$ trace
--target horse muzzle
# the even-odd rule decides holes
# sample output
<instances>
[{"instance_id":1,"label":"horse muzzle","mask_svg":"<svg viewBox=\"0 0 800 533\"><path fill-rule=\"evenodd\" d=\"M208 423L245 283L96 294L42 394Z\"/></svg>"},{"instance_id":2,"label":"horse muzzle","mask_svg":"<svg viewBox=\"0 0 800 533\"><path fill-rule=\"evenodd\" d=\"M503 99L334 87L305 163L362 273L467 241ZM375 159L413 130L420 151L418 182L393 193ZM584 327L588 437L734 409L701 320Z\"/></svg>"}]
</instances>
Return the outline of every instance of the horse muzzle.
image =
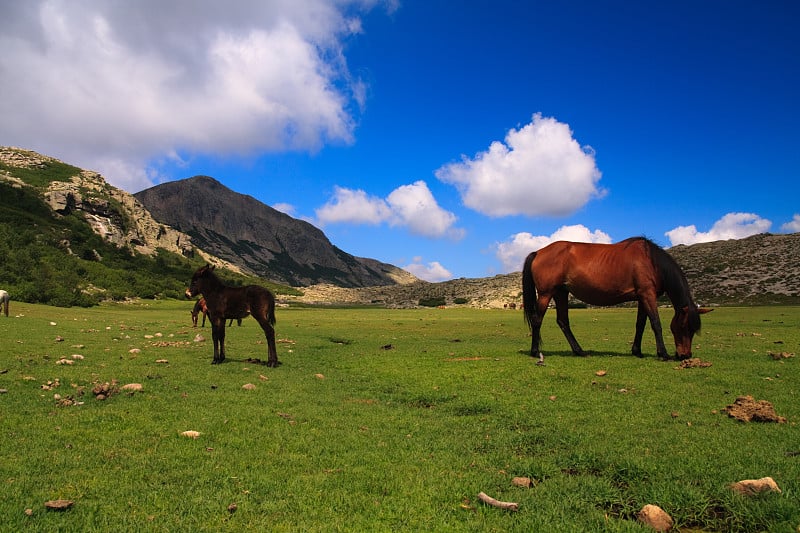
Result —
<instances>
[{"instance_id":1,"label":"horse muzzle","mask_svg":"<svg viewBox=\"0 0 800 533\"><path fill-rule=\"evenodd\" d=\"M191 290L187 288L185 292L185 295L187 299L190 299L194 297Z\"/></svg>"}]
</instances>

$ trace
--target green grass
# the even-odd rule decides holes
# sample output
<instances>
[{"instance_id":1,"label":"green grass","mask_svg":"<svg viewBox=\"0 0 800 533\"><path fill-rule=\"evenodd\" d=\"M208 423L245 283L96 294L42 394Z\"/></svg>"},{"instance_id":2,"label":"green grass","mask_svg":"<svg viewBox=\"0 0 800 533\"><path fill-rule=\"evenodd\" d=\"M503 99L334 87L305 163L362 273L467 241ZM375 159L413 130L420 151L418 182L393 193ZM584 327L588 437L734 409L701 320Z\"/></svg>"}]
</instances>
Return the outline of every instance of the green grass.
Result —
<instances>
[{"instance_id":1,"label":"green grass","mask_svg":"<svg viewBox=\"0 0 800 533\"><path fill-rule=\"evenodd\" d=\"M635 309L572 310L573 331L591 357L572 357L552 314L543 327L547 367L537 367L525 353L531 342L520 312L460 309L418 310L280 308L277 312L280 367L272 370L244 359L267 359L263 335L253 319L227 329L228 363L212 366L210 328L190 328L190 302L159 301L136 304L104 304L96 308L67 309L12 302L11 318L0 317L0 417L0 531L35 531L644 531L634 516L648 502L664 507L680 528L714 531L795 531L800 524L800 444L798 437L800 374L797 357L775 362L766 352L798 352L800 307L722 308L704 317L704 333L696 339L695 356L714 363L710 368L684 369L655 358L652 332L646 332L642 359L628 355L635 317ZM772 402L787 424L745 424L729 418L722 409L744 393ZM745 499L729 491L730 482L771 475L784 492ZM113 381L143 384L143 392L115 394L103 401L93 398L93 385ZM476 501L478 492L521 504L517 513L498 510ZM46 511L44 501L62 498L76 502L68 512ZM514 475L534 478L533 488L513 487ZM59 407L54 394L84 403ZM59 358L84 355L71 366L56 364ZM185 429L202 432L197 440L179 436ZM57 380L60 386L46 391L41 386ZM193 342L199 332L209 340Z\"/></svg>"}]
</instances>

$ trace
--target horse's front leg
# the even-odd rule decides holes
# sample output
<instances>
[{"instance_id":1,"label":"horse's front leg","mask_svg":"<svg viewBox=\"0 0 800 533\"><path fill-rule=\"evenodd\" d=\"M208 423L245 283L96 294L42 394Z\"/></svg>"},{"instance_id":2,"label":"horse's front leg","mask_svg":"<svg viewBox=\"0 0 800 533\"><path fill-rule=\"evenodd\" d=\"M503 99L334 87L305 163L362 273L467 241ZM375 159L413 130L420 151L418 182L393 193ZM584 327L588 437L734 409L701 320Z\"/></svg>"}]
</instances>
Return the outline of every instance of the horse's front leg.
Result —
<instances>
[{"instance_id":1,"label":"horse's front leg","mask_svg":"<svg viewBox=\"0 0 800 533\"><path fill-rule=\"evenodd\" d=\"M654 297L649 301L642 301L641 305L643 306L648 317L655 337L657 352L657 356L662 359L669 359L670 357L668 353L663 340L662 329L655 297Z\"/></svg>"},{"instance_id":2,"label":"horse's front leg","mask_svg":"<svg viewBox=\"0 0 800 533\"><path fill-rule=\"evenodd\" d=\"M277 367L279 364L276 347L275 332L273 325L268 325L265 329L265 333L267 341L268 347L268 358L267 367Z\"/></svg>"},{"instance_id":3,"label":"horse's front leg","mask_svg":"<svg viewBox=\"0 0 800 533\"><path fill-rule=\"evenodd\" d=\"M564 290L559 290L554 296L556 306L557 318L557 323L564 334L574 354L580 356L586 356L587 354L581 347L575 337L571 330L568 313L568 291Z\"/></svg>"},{"instance_id":4,"label":"horse's front leg","mask_svg":"<svg viewBox=\"0 0 800 533\"><path fill-rule=\"evenodd\" d=\"M214 356L212 364L219 364L223 362L225 358L225 350L224 346L225 334L225 323L224 318L220 321L212 318L212 336L214 347Z\"/></svg>"},{"instance_id":5,"label":"horse's front leg","mask_svg":"<svg viewBox=\"0 0 800 533\"><path fill-rule=\"evenodd\" d=\"M640 300L638 304L635 335L631 350L632 354L638 357L643 357L641 346L642 339L645 326L648 316L643 304Z\"/></svg>"}]
</instances>

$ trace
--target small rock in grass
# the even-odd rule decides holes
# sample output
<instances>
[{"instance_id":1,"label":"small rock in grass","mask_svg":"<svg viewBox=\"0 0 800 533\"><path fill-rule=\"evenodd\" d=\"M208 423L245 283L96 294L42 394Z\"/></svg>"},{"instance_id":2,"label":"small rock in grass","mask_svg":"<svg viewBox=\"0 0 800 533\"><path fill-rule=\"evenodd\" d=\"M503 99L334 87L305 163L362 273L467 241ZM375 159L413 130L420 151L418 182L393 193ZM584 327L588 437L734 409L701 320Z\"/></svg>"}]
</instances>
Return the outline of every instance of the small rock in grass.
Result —
<instances>
[{"instance_id":1,"label":"small rock in grass","mask_svg":"<svg viewBox=\"0 0 800 533\"><path fill-rule=\"evenodd\" d=\"M607 373L607 371L603 370L597 370L599 371L595 372L595 375L599 377L605 376Z\"/></svg>"},{"instance_id":2,"label":"small rock in grass","mask_svg":"<svg viewBox=\"0 0 800 533\"><path fill-rule=\"evenodd\" d=\"M200 435L201 433L197 431L192 430L188 430L181 433L182 436L194 439L197 439Z\"/></svg>"},{"instance_id":3,"label":"small rock in grass","mask_svg":"<svg viewBox=\"0 0 800 533\"><path fill-rule=\"evenodd\" d=\"M73 506L74 502L70 500L58 499L60 500L53 500L45 502L44 504L47 509L61 511L66 510Z\"/></svg>"},{"instance_id":4,"label":"small rock in grass","mask_svg":"<svg viewBox=\"0 0 800 533\"><path fill-rule=\"evenodd\" d=\"M652 528L657 531L662 532L669 531L673 525L673 519L661 508L655 505L647 504L640 511L637 516L638 520L642 523Z\"/></svg>"},{"instance_id":5,"label":"small rock in grass","mask_svg":"<svg viewBox=\"0 0 800 533\"><path fill-rule=\"evenodd\" d=\"M138 383L128 383L130 384L122 385L121 389L126 391L137 392L142 390L142 385Z\"/></svg>"},{"instance_id":6,"label":"small rock in grass","mask_svg":"<svg viewBox=\"0 0 800 533\"><path fill-rule=\"evenodd\" d=\"M745 496L752 496L764 492L776 492L780 493L782 492L772 477L765 477L760 479L744 480L731 484L731 489Z\"/></svg>"},{"instance_id":7,"label":"small rock in grass","mask_svg":"<svg viewBox=\"0 0 800 533\"><path fill-rule=\"evenodd\" d=\"M244 385L243 384L242 389L247 390L252 390L256 389L256 387L255 385L251 383L248 383Z\"/></svg>"},{"instance_id":8,"label":"small rock in grass","mask_svg":"<svg viewBox=\"0 0 800 533\"><path fill-rule=\"evenodd\" d=\"M533 486L533 482L531 478L527 477L515 477L511 480L513 485L518 487L529 488Z\"/></svg>"}]
</instances>

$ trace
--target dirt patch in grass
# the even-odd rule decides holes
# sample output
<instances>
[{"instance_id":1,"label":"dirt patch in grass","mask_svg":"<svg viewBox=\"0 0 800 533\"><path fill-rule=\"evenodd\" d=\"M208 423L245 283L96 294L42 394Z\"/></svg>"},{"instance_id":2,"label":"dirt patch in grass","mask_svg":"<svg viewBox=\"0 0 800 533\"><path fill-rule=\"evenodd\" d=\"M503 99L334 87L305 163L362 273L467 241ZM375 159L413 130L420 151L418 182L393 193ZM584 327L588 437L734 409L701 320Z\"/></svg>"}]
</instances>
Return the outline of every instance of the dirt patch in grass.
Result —
<instances>
[{"instance_id":1,"label":"dirt patch in grass","mask_svg":"<svg viewBox=\"0 0 800 533\"><path fill-rule=\"evenodd\" d=\"M729 416L745 422L755 421L756 422L767 422L786 423L786 418L779 416L771 403L765 400L756 400L751 396L739 396L733 404L726 407L725 410Z\"/></svg>"}]
</instances>

